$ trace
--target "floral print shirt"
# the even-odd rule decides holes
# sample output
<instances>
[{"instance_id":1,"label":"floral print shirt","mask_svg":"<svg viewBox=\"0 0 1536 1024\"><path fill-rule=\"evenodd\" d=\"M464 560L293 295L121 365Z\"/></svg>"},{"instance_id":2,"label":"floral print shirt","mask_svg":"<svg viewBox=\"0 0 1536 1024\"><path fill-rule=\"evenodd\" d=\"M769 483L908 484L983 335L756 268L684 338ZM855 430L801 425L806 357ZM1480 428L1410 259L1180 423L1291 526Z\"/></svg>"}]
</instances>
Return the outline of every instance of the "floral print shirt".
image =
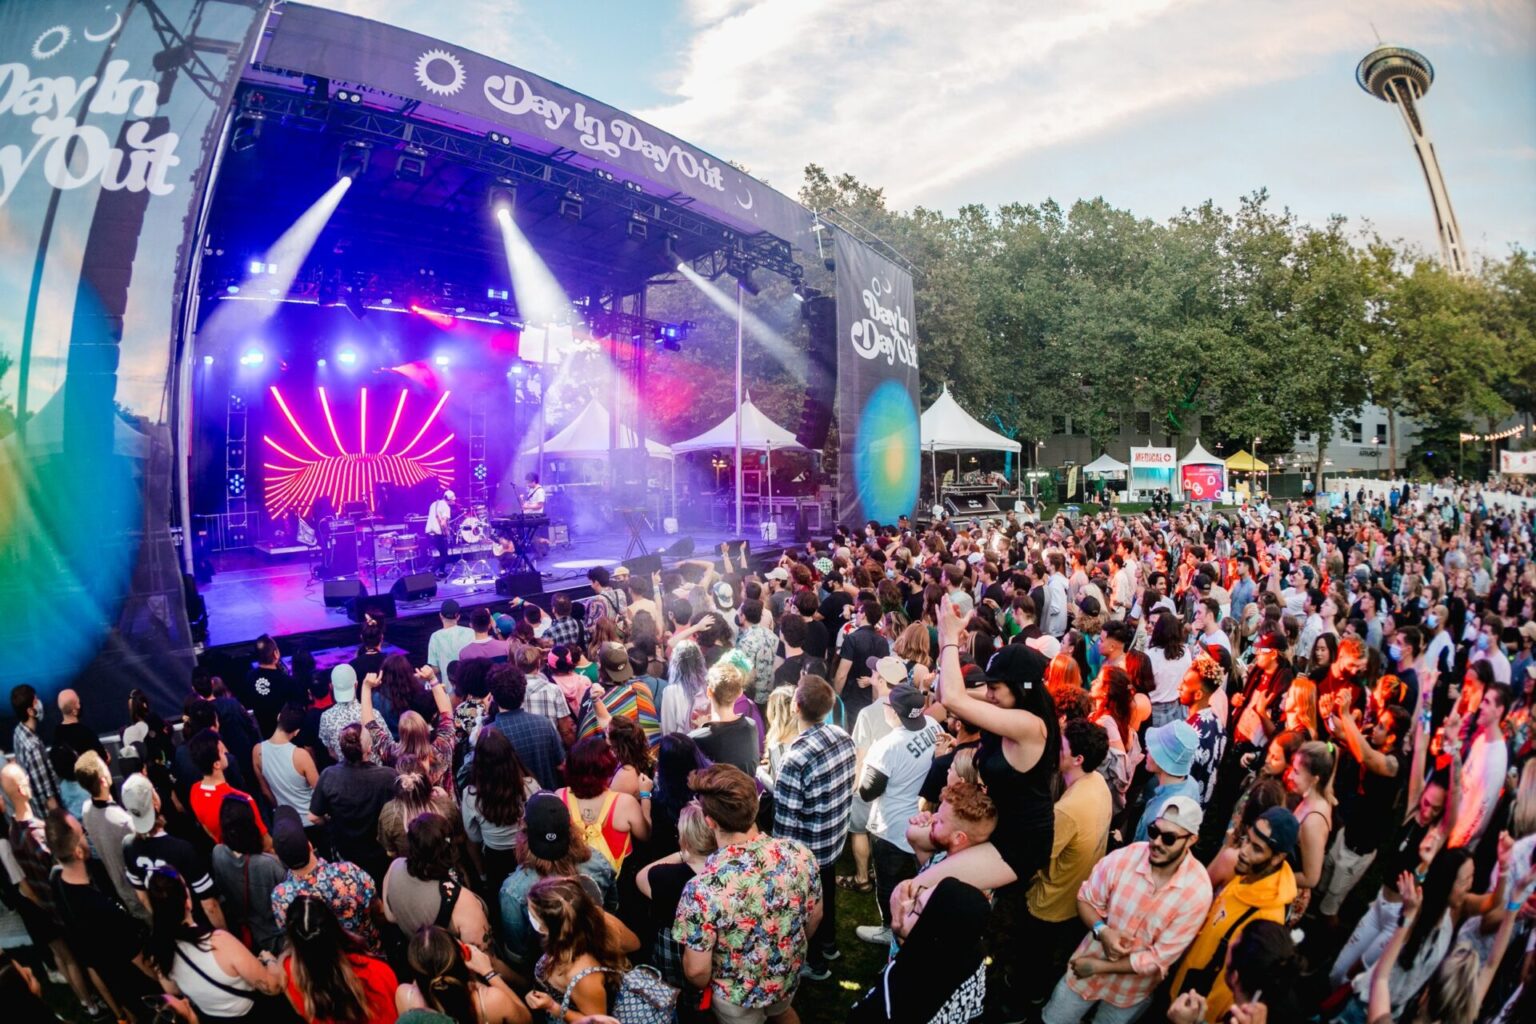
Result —
<instances>
[{"instance_id":1,"label":"floral print shirt","mask_svg":"<svg viewBox=\"0 0 1536 1024\"><path fill-rule=\"evenodd\" d=\"M793 996L807 952L809 910L822 899L818 862L807 847L796 841L759 836L751 841L724 847L711 856L701 872L684 887L672 935L690 950L713 953L713 988L717 997L744 1008L762 1008Z\"/></svg>"},{"instance_id":2,"label":"floral print shirt","mask_svg":"<svg viewBox=\"0 0 1536 1024\"><path fill-rule=\"evenodd\" d=\"M774 660L779 638L773 631L761 625L744 628L736 639L735 648L752 661L752 671L747 690L748 696L758 703L765 703L773 686Z\"/></svg>"},{"instance_id":3,"label":"floral print shirt","mask_svg":"<svg viewBox=\"0 0 1536 1024\"><path fill-rule=\"evenodd\" d=\"M343 928L364 942L370 953L379 954L384 951L370 912L376 893L375 882L366 871L350 861L328 861L316 857L317 866L309 876L300 877L290 871L286 879L274 888L271 896L273 917L279 929L284 928L288 907L302 895L315 895L325 901L336 914Z\"/></svg>"}]
</instances>

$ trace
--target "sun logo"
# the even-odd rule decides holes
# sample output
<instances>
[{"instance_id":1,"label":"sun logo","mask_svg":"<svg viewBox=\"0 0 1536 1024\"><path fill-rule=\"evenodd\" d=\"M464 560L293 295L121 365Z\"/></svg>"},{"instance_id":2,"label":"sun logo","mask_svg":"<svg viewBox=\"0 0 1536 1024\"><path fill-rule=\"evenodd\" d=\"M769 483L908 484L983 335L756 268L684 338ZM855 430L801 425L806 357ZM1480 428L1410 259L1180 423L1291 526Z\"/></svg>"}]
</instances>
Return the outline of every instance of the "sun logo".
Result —
<instances>
[{"instance_id":1,"label":"sun logo","mask_svg":"<svg viewBox=\"0 0 1536 1024\"><path fill-rule=\"evenodd\" d=\"M465 84L466 74L462 63L454 54L442 49L432 49L423 53L417 60L414 67L415 78L420 86L435 95L448 96L458 94ZM450 76L447 82L436 81L430 72L434 65L439 63L447 65Z\"/></svg>"},{"instance_id":2,"label":"sun logo","mask_svg":"<svg viewBox=\"0 0 1536 1024\"><path fill-rule=\"evenodd\" d=\"M397 451L391 452L407 400L407 392L400 392L382 445L375 451L369 451L368 388L361 388L359 399L359 430L357 452L349 451L340 438L325 387L317 388L318 398L336 452L324 452L311 439L276 386L269 389L298 442L289 442L291 449L308 449L308 454L297 454L264 433L263 442L287 461L262 463L265 474L265 508L273 519L291 511L308 518L318 496L329 496L337 510L349 502L361 501L373 509L375 485L381 481L408 487L433 479L444 490L453 485L453 452L440 454L456 436L450 432L433 443L424 441L452 392L445 391L410 440ZM431 444L425 450L417 452L418 445Z\"/></svg>"}]
</instances>

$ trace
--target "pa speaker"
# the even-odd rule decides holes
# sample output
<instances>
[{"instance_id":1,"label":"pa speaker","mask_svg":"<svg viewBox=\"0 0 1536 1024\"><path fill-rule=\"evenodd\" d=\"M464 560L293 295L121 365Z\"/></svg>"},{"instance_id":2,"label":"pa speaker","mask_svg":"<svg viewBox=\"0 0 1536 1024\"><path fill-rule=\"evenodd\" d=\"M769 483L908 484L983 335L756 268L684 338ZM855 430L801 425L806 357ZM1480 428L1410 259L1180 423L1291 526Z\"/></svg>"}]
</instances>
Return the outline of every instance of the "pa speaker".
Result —
<instances>
[{"instance_id":1,"label":"pa speaker","mask_svg":"<svg viewBox=\"0 0 1536 1024\"><path fill-rule=\"evenodd\" d=\"M401 577L396 581L391 589L391 595L397 601L421 601L437 596L437 582L435 576L429 573L416 573Z\"/></svg>"},{"instance_id":2,"label":"pa speaker","mask_svg":"<svg viewBox=\"0 0 1536 1024\"><path fill-rule=\"evenodd\" d=\"M808 449L819 451L825 447L830 426L836 387L837 370L836 301L830 296L819 296L805 300L802 312L807 323L809 339L806 372L806 393L796 440Z\"/></svg>"},{"instance_id":3,"label":"pa speaker","mask_svg":"<svg viewBox=\"0 0 1536 1024\"><path fill-rule=\"evenodd\" d=\"M366 596L367 592L363 585L356 579L343 579L341 580L326 580L323 584L324 606L328 608L346 607L348 602Z\"/></svg>"},{"instance_id":4,"label":"pa speaker","mask_svg":"<svg viewBox=\"0 0 1536 1024\"><path fill-rule=\"evenodd\" d=\"M631 574L649 576L662 570L662 557L660 553L649 553L649 554L637 556L623 560L622 564L631 570Z\"/></svg>"},{"instance_id":5,"label":"pa speaker","mask_svg":"<svg viewBox=\"0 0 1536 1024\"><path fill-rule=\"evenodd\" d=\"M695 551L694 539L690 536L683 536L673 543L663 552L666 556L685 558L691 556Z\"/></svg>"},{"instance_id":6,"label":"pa speaker","mask_svg":"<svg viewBox=\"0 0 1536 1024\"><path fill-rule=\"evenodd\" d=\"M538 572L505 573L497 579L496 588L497 595L527 597L543 594L542 577Z\"/></svg>"},{"instance_id":7,"label":"pa speaker","mask_svg":"<svg viewBox=\"0 0 1536 1024\"><path fill-rule=\"evenodd\" d=\"M378 620L394 619L397 614L395 598L394 594L376 595L365 594L346 603L347 617L354 622L362 622L365 616Z\"/></svg>"}]
</instances>

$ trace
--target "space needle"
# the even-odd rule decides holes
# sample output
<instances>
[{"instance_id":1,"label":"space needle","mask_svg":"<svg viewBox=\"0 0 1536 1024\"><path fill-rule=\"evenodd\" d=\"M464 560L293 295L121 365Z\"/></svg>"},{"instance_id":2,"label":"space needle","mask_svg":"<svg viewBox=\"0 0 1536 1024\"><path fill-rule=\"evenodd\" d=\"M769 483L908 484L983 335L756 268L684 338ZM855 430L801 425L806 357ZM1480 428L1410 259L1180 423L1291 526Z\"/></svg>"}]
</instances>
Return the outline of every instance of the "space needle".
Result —
<instances>
[{"instance_id":1,"label":"space needle","mask_svg":"<svg viewBox=\"0 0 1536 1024\"><path fill-rule=\"evenodd\" d=\"M1429 190L1441 249L1446 267L1453 273L1464 273L1466 269L1461 233L1455 217L1434 147L1425 128L1418 103L1427 93L1434 79L1434 68L1422 54L1407 48L1383 45L1369 52L1356 67L1356 80L1362 89L1381 100L1396 104L1408 130Z\"/></svg>"}]
</instances>

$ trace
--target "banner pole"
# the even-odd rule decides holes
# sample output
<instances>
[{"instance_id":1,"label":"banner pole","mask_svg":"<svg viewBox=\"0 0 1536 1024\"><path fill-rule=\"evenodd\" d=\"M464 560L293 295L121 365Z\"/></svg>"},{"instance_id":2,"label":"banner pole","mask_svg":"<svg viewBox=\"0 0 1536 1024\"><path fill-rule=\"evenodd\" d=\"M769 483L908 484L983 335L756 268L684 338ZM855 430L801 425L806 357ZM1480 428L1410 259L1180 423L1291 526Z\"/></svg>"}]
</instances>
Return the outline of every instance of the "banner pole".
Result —
<instances>
[{"instance_id":1,"label":"banner pole","mask_svg":"<svg viewBox=\"0 0 1536 1024\"><path fill-rule=\"evenodd\" d=\"M736 288L738 301L735 375L734 460L735 522L735 536L743 536L743 479L742 456L743 342L743 290L739 279Z\"/></svg>"}]
</instances>

